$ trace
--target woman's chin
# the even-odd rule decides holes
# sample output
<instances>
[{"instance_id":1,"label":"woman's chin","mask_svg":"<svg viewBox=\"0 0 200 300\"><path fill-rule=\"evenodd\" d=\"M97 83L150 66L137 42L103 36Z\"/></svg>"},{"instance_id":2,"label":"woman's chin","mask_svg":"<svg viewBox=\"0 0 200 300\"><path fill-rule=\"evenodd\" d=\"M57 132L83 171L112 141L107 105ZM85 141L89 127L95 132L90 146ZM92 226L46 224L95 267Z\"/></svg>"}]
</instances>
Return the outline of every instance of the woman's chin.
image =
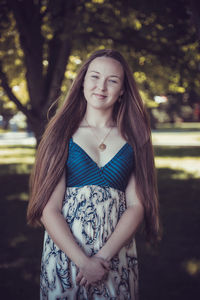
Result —
<instances>
[{"instance_id":1,"label":"woman's chin","mask_svg":"<svg viewBox=\"0 0 200 300\"><path fill-rule=\"evenodd\" d=\"M87 103L87 108L90 108L96 110L100 110L104 111L110 109L114 108L113 107L113 105L109 105L108 103L99 102L97 103L93 103L91 104Z\"/></svg>"}]
</instances>

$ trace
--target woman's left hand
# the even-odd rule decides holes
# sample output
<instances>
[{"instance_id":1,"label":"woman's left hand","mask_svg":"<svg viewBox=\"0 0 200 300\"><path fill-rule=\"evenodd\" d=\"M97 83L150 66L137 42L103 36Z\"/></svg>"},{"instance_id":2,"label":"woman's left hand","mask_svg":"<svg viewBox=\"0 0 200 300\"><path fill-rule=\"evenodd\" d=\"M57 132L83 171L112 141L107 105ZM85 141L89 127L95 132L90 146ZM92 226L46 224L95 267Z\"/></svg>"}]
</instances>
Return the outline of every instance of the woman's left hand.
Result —
<instances>
[{"instance_id":1,"label":"woman's left hand","mask_svg":"<svg viewBox=\"0 0 200 300\"><path fill-rule=\"evenodd\" d=\"M109 262L96 254L92 258L91 256L91 260L96 259L98 258L102 265L104 269L103 276L96 281L88 282L88 281L84 275L84 271L83 270L79 270L79 272L76 278L77 285L78 284L82 286L86 286L84 287L87 288L91 285L99 284L101 281L106 279L108 274L109 268Z\"/></svg>"}]
</instances>

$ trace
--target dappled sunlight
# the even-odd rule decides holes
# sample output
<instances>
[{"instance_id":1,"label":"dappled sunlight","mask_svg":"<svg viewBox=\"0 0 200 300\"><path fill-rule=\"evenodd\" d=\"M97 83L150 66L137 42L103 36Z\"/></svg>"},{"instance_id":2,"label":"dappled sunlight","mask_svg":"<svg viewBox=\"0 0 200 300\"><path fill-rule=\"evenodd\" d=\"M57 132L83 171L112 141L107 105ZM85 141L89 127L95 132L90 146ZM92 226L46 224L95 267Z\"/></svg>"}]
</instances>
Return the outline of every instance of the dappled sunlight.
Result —
<instances>
[{"instance_id":1,"label":"dappled sunlight","mask_svg":"<svg viewBox=\"0 0 200 300\"><path fill-rule=\"evenodd\" d=\"M174 170L178 170L182 171L181 175L179 174L173 174L173 176L171 176L175 179L181 179L196 178L200 177L200 158L195 158L187 157L183 158L171 157L156 157L155 159L156 167L159 168L169 168Z\"/></svg>"},{"instance_id":2,"label":"dappled sunlight","mask_svg":"<svg viewBox=\"0 0 200 300\"><path fill-rule=\"evenodd\" d=\"M35 149L17 148L19 147L13 148L6 148L8 147L2 148L1 146L0 151L0 164L13 164L18 163L22 164L24 163L28 164L32 164L34 163L34 159Z\"/></svg>"},{"instance_id":3,"label":"dappled sunlight","mask_svg":"<svg viewBox=\"0 0 200 300\"><path fill-rule=\"evenodd\" d=\"M12 174L30 174L31 170L32 170L33 164L23 163L19 163L17 164L1 164L0 172L0 176L1 175L7 174L5 175Z\"/></svg>"},{"instance_id":4,"label":"dappled sunlight","mask_svg":"<svg viewBox=\"0 0 200 300\"><path fill-rule=\"evenodd\" d=\"M16 268L22 267L25 263L26 261L26 259L22 258L18 258L20 259L13 260L15 261L7 262L0 264L0 269Z\"/></svg>"},{"instance_id":5,"label":"dappled sunlight","mask_svg":"<svg viewBox=\"0 0 200 300\"><path fill-rule=\"evenodd\" d=\"M34 274L30 271L23 270L22 276L25 281L30 281L36 283L38 286L39 284L39 276L35 276L35 274Z\"/></svg>"},{"instance_id":6,"label":"dappled sunlight","mask_svg":"<svg viewBox=\"0 0 200 300\"><path fill-rule=\"evenodd\" d=\"M13 157L5 156L4 158L0 158L0 164L33 164L34 162L34 157L23 156L21 157Z\"/></svg>"},{"instance_id":7,"label":"dappled sunlight","mask_svg":"<svg viewBox=\"0 0 200 300\"><path fill-rule=\"evenodd\" d=\"M199 274L200 274L200 260L195 259L192 259L185 261L182 265L185 271L191 276L195 276Z\"/></svg>"},{"instance_id":8,"label":"dappled sunlight","mask_svg":"<svg viewBox=\"0 0 200 300\"><path fill-rule=\"evenodd\" d=\"M199 152L200 154L200 147L195 147L189 146L185 147L181 146L172 147L166 146L154 146L154 148L155 156L157 157L170 158L168 157L176 158L174 157L181 158L188 158L192 157L193 158L197 157L198 158L200 157Z\"/></svg>"},{"instance_id":9,"label":"dappled sunlight","mask_svg":"<svg viewBox=\"0 0 200 300\"><path fill-rule=\"evenodd\" d=\"M169 145L174 146L178 145L187 146L199 146L200 144L200 133L198 132L153 132L152 135L152 140L154 145Z\"/></svg>"},{"instance_id":10,"label":"dappled sunlight","mask_svg":"<svg viewBox=\"0 0 200 300\"><path fill-rule=\"evenodd\" d=\"M27 237L25 235L21 234L16 236L11 240L10 245L12 247L17 247L19 244L27 241Z\"/></svg>"},{"instance_id":11,"label":"dappled sunlight","mask_svg":"<svg viewBox=\"0 0 200 300\"><path fill-rule=\"evenodd\" d=\"M6 197L6 198L8 201L12 201L18 199L20 201L28 201L29 197L29 194L24 192L21 193L11 194Z\"/></svg>"},{"instance_id":12,"label":"dappled sunlight","mask_svg":"<svg viewBox=\"0 0 200 300\"><path fill-rule=\"evenodd\" d=\"M185 122L181 123L159 123L157 124L157 128L161 130L163 132L164 130L168 132L170 131L173 132L175 130L181 132L193 131L197 131L200 132L200 122Z\"/></svg>"},{"instance_id":13,"label":"dappled sunlight","mask_svg":"<svg viewBox=\"0 0 200 300\"><path fill-rule=\"evenodd\" d=\"M0 149L0 163L1 167L0 170L0 174L14 174L12 173L19 174L29 174L32 168L32 166L35 160L35 151L34 147L16 146L17 147L9 146L1 146Z\"/></svg>"}]
</instances>

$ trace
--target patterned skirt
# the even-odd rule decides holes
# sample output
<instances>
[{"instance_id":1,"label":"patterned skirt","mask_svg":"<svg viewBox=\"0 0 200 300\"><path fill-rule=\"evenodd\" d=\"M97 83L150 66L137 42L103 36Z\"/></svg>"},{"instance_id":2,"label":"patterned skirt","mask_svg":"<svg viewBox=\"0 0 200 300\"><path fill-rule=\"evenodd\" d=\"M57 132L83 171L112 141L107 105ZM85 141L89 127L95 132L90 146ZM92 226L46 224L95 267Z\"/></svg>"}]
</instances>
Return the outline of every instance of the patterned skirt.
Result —
<instances>
[{"instance_id":1,"label":"patterned skirt","mask_svg":"<svg viewBox=\"0 0 200 300\"><path fill-rule=\"evenodd\" d=\"M76 300L94 300L106 299L119 300L125 299L138 300L138 271L136 247L134 238L125 246L120 251L110 262L110 270L106 280L98 285L91 286L88 291L82 286L76 285L76 276L78 273L78 268L55 244L46 231L45 232L42 259L41 267L40 286L40 300ZM103 187L92 185L81 187L71 187L67 188L63 204L62 213L66 220L78 244L88 256L92 256L98 252L106 242L114 230L121 216L126 209L125 196L124 192L108 187Z\"/></svg>"}]
</instances>

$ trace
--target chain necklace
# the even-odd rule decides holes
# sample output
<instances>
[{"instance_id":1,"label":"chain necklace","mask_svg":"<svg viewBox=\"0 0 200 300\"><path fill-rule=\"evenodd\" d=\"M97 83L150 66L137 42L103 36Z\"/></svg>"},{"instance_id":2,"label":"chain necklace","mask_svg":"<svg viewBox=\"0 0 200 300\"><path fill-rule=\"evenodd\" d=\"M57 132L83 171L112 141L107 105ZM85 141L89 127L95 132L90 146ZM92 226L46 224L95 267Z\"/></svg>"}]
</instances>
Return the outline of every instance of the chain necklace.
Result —
<instances>
[{"instance_id":1,"label":"chain necklace","mask_svg":"<svg viewBox=\"0 0 200 300\"><path fill-rule=\"evenodd\" d=\"M107 133L103 139L98 146L99 150L104 151L107 147L107 146L104 142L110 133L113 127L111 127L108 131ZM85 119L85 120L88 126L91 130L93 134L96 138L99 144L99 139L95 133L91 125L90 126L86 118Z\"/></svg>"}]
</instances>

